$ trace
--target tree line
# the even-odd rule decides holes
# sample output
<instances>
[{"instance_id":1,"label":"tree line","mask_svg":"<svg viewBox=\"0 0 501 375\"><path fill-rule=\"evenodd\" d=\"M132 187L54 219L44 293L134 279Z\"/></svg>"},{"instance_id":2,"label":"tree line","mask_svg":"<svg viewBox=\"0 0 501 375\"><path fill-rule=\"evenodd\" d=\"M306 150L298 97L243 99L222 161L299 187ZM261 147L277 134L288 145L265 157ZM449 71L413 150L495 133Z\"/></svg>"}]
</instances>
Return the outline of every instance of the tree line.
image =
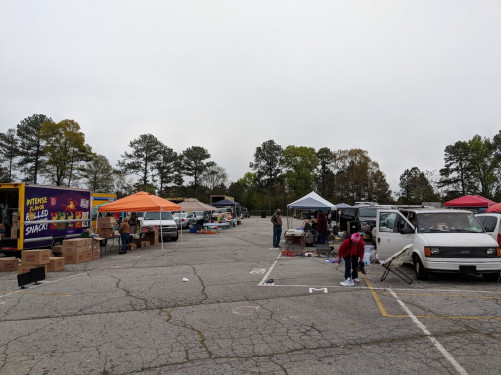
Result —
<instances>
[{"instance_id":1,"label":"tree line","mask_svg":"<svg viewBox=\"0 0 501 375\"><path fill-rule=\"evenodd\" d=\"M501 201L500 163L501 159L501 131L491 139L476 135L470 140L457 142L444 149L444 167L437 171L422 171L414 165L400 174L399 191L392 192L377 162L371 159L367 151L360 149L337 150L289 145L284 147L271 140L266 141L256 148L248 171L238 180L230 183L225 169L213 161L208 150L200 146L191 146L179 154L152 134L143 134L132 140L115 165L111 165L107 157L93 152L77 122L68 119L57 122L42 114L34 114L0 135L0 181L7 182L45 183L58 186L85 187L97 192L116 193L120 198L140 190L149 191L163 197L195 197L207 203L210 194L228 194L250 209L267 209L282 207L313 190L331 202L352 204L357 201L369 201L384 204L421 204L425 202L449 200L466 194L478 194L496 201Z\"/></svg>"}]
</instances>

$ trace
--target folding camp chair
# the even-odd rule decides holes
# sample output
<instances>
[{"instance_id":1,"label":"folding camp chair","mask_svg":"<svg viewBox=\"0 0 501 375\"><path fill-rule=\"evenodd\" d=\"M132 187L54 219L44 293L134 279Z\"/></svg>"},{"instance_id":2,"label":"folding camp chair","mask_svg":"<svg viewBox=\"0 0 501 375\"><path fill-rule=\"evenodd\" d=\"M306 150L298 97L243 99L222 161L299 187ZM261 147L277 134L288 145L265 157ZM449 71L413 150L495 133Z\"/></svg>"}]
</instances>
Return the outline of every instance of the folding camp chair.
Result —
<instances>
[{"instance_id":1,"label":"folding camp chair","mask_svg":"<svg viewBox=\"0 0 501 375\"><path fill-rule=\"evenodd\" d=\"M390 272L391 272L409 284L410 284L414 281L399 269L398 268L403 264L407 251L414 245L412 244L406 246L401 250L396 253L389 258L382 262L381 264L385 269L384 273L380 281L384 281Z\"/></svg>"}]
</instances>

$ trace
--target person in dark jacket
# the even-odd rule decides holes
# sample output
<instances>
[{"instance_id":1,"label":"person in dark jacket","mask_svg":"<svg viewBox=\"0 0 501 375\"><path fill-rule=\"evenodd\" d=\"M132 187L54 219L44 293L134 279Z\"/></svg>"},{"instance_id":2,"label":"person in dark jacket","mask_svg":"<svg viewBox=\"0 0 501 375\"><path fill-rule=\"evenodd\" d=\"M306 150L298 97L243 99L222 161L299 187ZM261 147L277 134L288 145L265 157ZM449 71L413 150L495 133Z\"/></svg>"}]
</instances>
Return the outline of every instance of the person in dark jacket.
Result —
<instances>
[{"instance_id":1,"label":"person in dark jacket","mask_svg":"<svg viewBox=\"0 0 501 375\"><path fill-rule=\"evenodd\" d=\"M325 244L327 236L329 230L328 227L327 218L325 214L322 210L319 210L317 216L317 231L319 232L319 236L318 243L321 244Z\"/></svg>"},{"instance_id":2,"label":"person in dark jacket","mask_svg":"<svg viewBox=\"0 0 501 375\"><path fill-rule=\"evenodd\" d=\"M359 262L359 258L363 259L365 248L365 244L360 234L355 232L351 237L346 238L339 247L338 260L340 264L342 259L344 259L345 265L345 281L339 283L342 286L354 286L354 283L360 281L358 278L358 272L357 267Z\"/></svg>"},{"instance_id":3,"label":"person in dark jacket","mask_svg":"<svg viewBox=\"0 0 501 375\"><path fill-rule=\"evenodd\" d=\"M282 229L282 225L281 210L277 209L275 213L273 214L271 218L271 222L273 223L273 248L279 248L280 246L280 242Z\"/></svg>"}]
</instances>

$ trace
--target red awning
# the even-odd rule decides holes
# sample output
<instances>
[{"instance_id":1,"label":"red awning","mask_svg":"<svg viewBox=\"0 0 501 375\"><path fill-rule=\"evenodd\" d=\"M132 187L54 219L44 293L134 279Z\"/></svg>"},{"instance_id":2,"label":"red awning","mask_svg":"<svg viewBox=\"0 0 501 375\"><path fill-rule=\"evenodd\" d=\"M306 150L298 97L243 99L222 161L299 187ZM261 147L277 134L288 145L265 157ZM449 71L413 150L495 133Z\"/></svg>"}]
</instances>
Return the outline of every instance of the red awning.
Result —
<instances>
[{"instance_id":1,"label":"red awning","mask_svg":"<svg viewBox=\"0 0 501 375\"><path fill-rule=\"evenodd\" d=\"M471 195L466 195L446 202L444 204L445 207L489 207L497 203L478 195L473 196Z\"/></svg>"}]
</instances>

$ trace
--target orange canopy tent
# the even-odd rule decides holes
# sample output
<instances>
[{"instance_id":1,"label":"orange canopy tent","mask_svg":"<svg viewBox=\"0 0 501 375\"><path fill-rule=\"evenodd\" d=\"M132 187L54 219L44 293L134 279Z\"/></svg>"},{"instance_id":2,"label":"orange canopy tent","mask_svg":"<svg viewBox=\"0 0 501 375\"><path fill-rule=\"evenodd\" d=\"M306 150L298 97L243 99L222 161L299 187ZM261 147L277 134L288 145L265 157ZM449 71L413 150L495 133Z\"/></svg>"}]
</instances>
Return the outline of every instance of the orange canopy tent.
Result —
<instances>
[{"instance_id":1,"label":"orange canopy tent","mask_svg":"<svg viewBox=\"0 0 501 375\"><path fill-rule=\"evenodd\" d=\"M132 195L122 198L110 203L98 207L98 212L153 212L176 211L180 211L181 206L172 202L149 193L145 192L139 192ZM161 215L160 218L160 224L162 249L163 251L163 238L161 220Z\"/></svg>"},{"instance_id":2,"label":"orange canopy tent","mask_svg":"<svg viewBox=\"0 0 501 375\"><path fill-rule=\"evenodd\" d=\"M147 192L139 192L134 194L117 200L98 207L98 212L150 212L173 211L181 211L181 206L172 202Z\"/></svg>"}]
</instances>

